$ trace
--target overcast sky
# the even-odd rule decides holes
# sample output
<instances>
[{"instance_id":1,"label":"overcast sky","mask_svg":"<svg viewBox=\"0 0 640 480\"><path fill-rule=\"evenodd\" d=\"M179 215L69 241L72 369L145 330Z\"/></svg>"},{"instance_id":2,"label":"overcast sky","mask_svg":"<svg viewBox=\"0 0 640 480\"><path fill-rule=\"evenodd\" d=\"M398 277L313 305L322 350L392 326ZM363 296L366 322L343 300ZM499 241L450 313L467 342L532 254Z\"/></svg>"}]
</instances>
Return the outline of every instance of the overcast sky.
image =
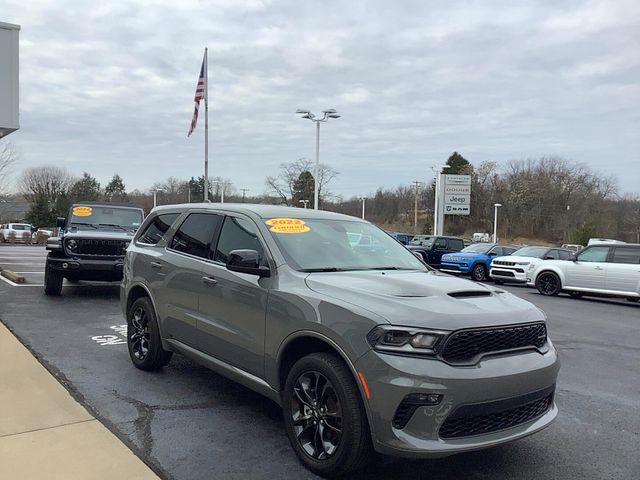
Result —
<instances>
[{"instance_id":1,"label":"overcast sky","mask_svg":"<svg viewBox=\"0 0 640 480\"><path fill-rule=\"evenodd\" d=\"M321 126L321 160L341 172L330 190L347 197L433 177L430 166L444 162L455 149L473 163L555 155L582 162L617 177L622 191L640 193L640 0L590 1L313 1L228 0L212 1L84 1L0 0L0 21L20 24L20 130L2 141L14 143L21 155L20 168L55 163L77 174L88 171L104 185L116 171L123 177L128 189L145 188L170 176L188 178L203 173L203 108L196 132L188 139L195 87L205 45L209 47L210 145L210 174L230 178L237 188L250 188L250 194L264 193L264 176L275 173L279 164L303 157L314 158L315 136L313 124L294 115L296 108L307 108L315 112L334 107L342 117Z\"/></svg>"}]
</instances>

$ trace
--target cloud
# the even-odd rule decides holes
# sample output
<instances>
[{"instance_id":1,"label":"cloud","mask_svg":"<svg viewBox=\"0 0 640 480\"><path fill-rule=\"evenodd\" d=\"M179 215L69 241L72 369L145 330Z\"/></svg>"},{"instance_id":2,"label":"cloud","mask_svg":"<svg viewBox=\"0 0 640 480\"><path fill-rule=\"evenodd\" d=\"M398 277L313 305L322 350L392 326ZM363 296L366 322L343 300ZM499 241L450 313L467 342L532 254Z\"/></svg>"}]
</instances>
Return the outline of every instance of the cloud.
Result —
<instances>
[{"instance_id":1,"label":"cloud","mask_svg":"<svg viewBox=\"0 0 640 480\"><path fill-rule=\"evenodd\" d=\"M452 2L402 1L313 2L244 0L161 2L146 0L97 4L89 8L79 0L60 2L4 0L2 21L21 24L21 129L9 138L21 151L24 168L49 162L65 165L76 173L91 170L103 183L117 171L130 188L145 188L170 176L188 178L202 173L202 116L195 135L186 137L193 109L193 95L205 45L209 48L211 173L232 179L237 187L263 192L265 175L272 174L280 163L315 155L314 126L293 113L302 106L316 112L335 107L342 117L322 125L321 159L342 172L331 189L346 196L365 194L379 187L431 178L430 165L441 163L455 149L473 162L557 154L617 175L623 191L638 191L640 169L629 167L640 162L640 56L640 3L630 0L608 1Z\"/></svg>"}]
</instances>

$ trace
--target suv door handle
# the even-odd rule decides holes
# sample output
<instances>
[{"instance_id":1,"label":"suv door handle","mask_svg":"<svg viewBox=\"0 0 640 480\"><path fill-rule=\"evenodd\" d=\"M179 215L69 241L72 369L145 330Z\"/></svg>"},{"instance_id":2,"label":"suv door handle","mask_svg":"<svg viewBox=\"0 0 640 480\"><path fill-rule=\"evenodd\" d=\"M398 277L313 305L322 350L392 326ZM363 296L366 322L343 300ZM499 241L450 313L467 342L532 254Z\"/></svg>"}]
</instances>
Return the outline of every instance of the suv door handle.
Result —
<instances>
[{"instance_id":1,"label":"suv door handle","mask_svg":"<svg viewBox=\"0 0 640 480\"><path fill-rule=\"evenodd\" d=\"M597 270L603 270L603 267L597 266L594 268Z\"/></svg>"},{"instance_id":2,"label":"suv door handle","mask_svg":"<svg viewBox=\"0 0 640 480\"><path fill-rule=\"evenodd\" d=\"M151 267L156 269L160 269L162 268L162 264L159 262L151 262Z\"/></svg>"},{"instance_id":3,"label":"suv door handle","mask_svg":"<svg viewBox=\"0 0 640 480\"><path fill-rule=\"evenodd\" d=\"M212 286L216 285L218 282L215 278L206 276L204 276L203 278L202 276L202 281L206 284Z\"/></svg>"}]
</instances>

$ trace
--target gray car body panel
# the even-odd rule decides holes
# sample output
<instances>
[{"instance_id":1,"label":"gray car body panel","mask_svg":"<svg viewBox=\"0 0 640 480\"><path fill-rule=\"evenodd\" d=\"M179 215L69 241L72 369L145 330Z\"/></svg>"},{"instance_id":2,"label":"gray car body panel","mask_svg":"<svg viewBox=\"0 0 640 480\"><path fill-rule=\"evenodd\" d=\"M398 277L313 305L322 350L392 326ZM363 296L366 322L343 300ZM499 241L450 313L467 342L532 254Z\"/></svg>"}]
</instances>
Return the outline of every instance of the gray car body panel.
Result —
<instances>
[{"instance_id":1,"label":"gray car body panel","mask_svg":"<svg viewBox=\"0 0 640 480\"><path fill-rule=\"evenodd\" d=\"M333 218L358 222L363 220L327 212L261 205L190 204L156 208L146 219L139 232L158 214L175 212L181 214L160 242L153 246L133 241L127 252L121 294L122 305L125 315L131 292L140 287L150 296L156 311L164 348L182 353L280 403L281 379L279 369L283 353L291 343L302 337L317 338L330 345L349 367L360 390L370 424L375 448L381 452L412 457L438 456L490 446L530 434L549 424L557 414L555 403L545 415L532 422L501 432L445 442L437 438L437 429L448 412L462 404L503 398L554 386L560 364L551 342L544 351L527 350L486 356L470 367L455 367L433 358L421 358L382 354L371 349L365 337L376 326L389 324L443 330L510 325L545 320L545 314L531 304L504 291L455 277L428 271L376 271L303 274L287 265L264 221L274 217ZM166 245L189 210L242 216L255 224L268 258L271 276L262 278L228 271L222 264L171 251ZM401 399L408 392L443 392L447 401L435 409L420 408L406 427L400 431L391 426L391 419ZM205 287L198 279L209 272L230 283L208 299L215 287ZM215 314L213 298L223 299L226 316ZM364 385L358 379L359 371L367 380L372 398L366 398ZM478 296L455 298L448 294L457 292L477 292ZM194 278L177 278L192 269ZM203 298L213 303L202 311ZM151 262L160 263L162 268L150 267Z\"/></svg>"}]
</instances>

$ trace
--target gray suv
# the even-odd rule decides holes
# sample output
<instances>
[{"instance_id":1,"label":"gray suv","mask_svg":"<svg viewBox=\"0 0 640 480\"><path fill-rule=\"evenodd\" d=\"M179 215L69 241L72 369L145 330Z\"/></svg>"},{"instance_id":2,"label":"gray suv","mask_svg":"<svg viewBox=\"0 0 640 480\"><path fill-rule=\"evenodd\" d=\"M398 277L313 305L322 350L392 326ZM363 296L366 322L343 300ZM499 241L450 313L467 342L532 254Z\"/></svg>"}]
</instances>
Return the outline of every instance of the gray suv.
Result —
<instances>
[{"instance_id":1,"label":"gray suv","mask_svg":"<svg viewBox=\"0 0 640 480\"><path fill-rule=\"evenodd\" d=\"M372 451L412 458L430 458L490 447L530 435L549 425L558 413L554 397L559 360L548 336L544 313L531 304L500 289L449 276L427 267L388 234L367 222L335 213L267 205L190 204L158 207L146 219L126 252L121 300L128 327L128 348L133 365L146 371L161 368L169 362L173 353L180 353L271 398L283 407L284 422L292 447L304 465L319 475L341 475L364 466ZM368 235L373 241L367 247L351 239Z\"/></svg>"}]
</instances>

